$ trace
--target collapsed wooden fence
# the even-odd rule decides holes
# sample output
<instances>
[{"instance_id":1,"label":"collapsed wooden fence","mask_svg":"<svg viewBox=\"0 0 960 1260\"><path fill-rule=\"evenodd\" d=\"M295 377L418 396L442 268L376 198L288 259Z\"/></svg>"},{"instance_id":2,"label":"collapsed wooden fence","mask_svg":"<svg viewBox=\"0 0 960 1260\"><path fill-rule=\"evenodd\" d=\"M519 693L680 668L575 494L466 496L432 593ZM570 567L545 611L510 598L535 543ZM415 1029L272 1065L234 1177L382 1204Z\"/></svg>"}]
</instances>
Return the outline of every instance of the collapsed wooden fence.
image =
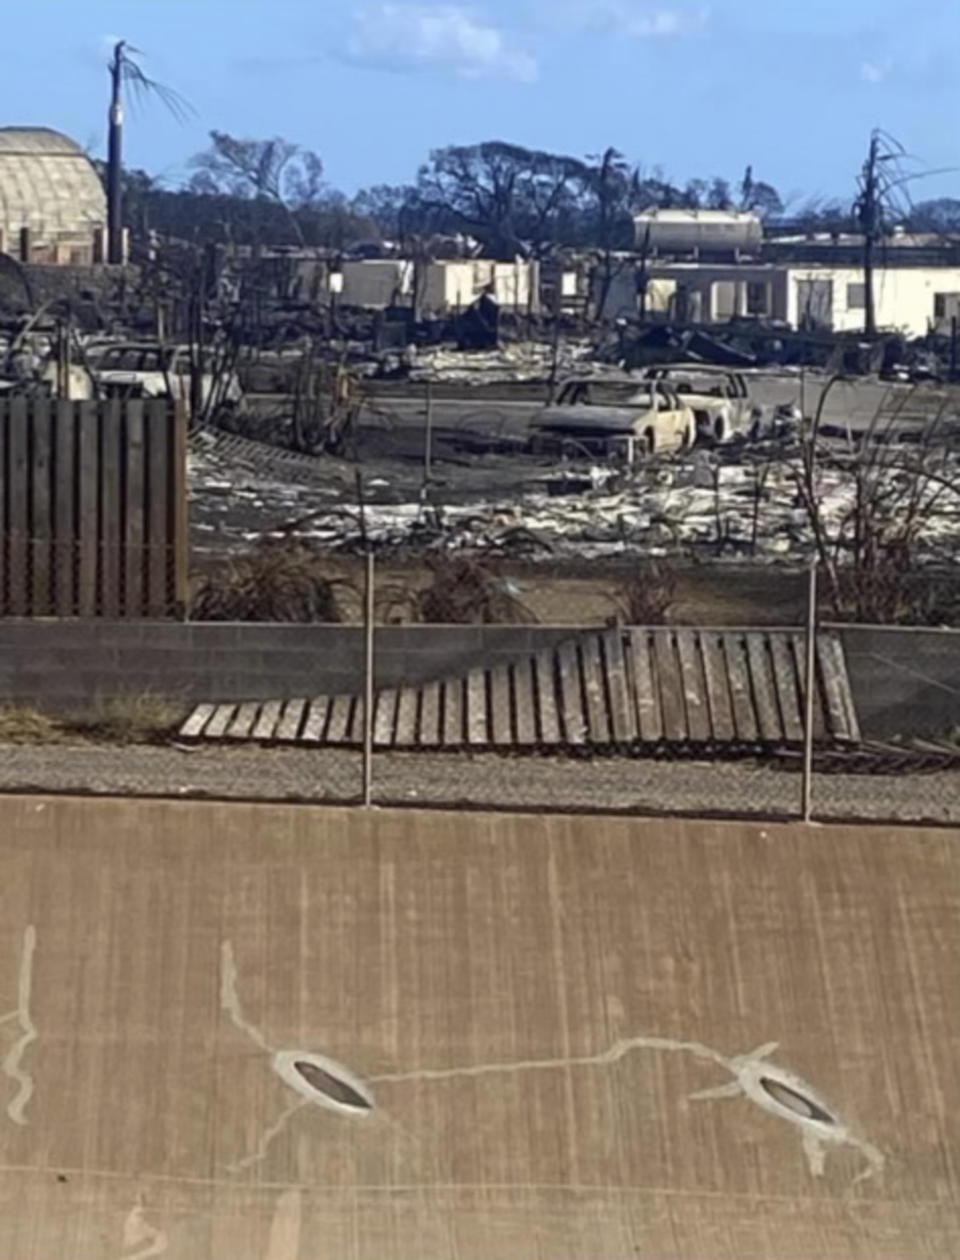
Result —
<instances>
[{"instance_id":1,"label":"collapsed wooden fence","mask_svg":"<svg viewBox=\"0 0 960 1260\"><path fill-rule=\"evenodd\" d=\"M751 750L802 746L804 735L806 645L802 633L788 630L709 630L633 627L582 633L538 653L487 669L479 665L461 676L376 691L371 738L377 748L546 750L657 747ZM182 738L319 745L361 746L364 735L364 696L343 694L223 704L212 701L197 705L180 730ZM816 638L812 732L816 744L831 747L859 743L860 733L841 640L835 633L821 632Z\"/></svg>"},{"instance_id":2,"label":"collapsed wooden fence","mask_svg":"<svg viewBox=\"0 0 960 1260\"><path fill-rule=\"evenodd\" d=\"M71 402L52 399L18 397L0 400L0 617L168 617L181 615L186 605L188 558L186 480L186 420L182 411L161 400Z\"/></svg>"}]
</instances>

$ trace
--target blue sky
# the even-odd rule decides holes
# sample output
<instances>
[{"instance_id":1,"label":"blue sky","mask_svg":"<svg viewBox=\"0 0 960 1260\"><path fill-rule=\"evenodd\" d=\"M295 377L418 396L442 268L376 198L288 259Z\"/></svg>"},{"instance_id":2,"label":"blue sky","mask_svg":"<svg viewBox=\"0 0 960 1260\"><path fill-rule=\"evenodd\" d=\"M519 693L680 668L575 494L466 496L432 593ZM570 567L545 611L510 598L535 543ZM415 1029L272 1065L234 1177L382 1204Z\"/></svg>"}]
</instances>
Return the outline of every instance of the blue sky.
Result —
<instances>
[{"instance_id":1,"label":"blue sky","mask_svg":"<svg viewBox=\"0 0 960 1260\"><path fill-rule=\"evenodd\" d=\"M127 159L175 184L212 127L244 136L282 135L321 153L329 182L349 192L369 183L409 181L432 147L494 138L584 156L613 144L649 171L659 167L673 180L718 174L737 180L747 163L786 195L850 197L871 127L881 126L897 137L925 168L951 171L915 184L914 199L960 193L960 82L960 0L480 0L473 4L430 0L33 0L4 2L5 59L0 84L0 123L50 125L101 153L105 137L106 53L110 37L122 37L144 50L147 73L187 97L197 116L181 126L155 102L128 111Z\"/></svg>"}]
</instances>

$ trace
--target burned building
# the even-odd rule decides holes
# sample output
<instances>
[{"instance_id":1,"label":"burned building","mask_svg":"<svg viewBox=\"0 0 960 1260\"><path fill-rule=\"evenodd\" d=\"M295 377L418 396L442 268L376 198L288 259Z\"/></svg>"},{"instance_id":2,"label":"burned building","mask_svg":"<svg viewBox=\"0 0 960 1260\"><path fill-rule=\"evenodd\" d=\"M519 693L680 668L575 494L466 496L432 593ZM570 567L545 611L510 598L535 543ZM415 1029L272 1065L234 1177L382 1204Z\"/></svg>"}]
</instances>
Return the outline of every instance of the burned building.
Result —
<instances>
[{"instance_id":1,"label":"burned building","mask_svg":"<svg viewBox=\"0 0 960 1260\"><path fill-rule=\"evenodd\" d=\"M48 128L0 128L0 251L26 263L86 266L100 260L107 214L106 199L102 184L91 161L76 142Z\"/></svg>"}]
</instances>

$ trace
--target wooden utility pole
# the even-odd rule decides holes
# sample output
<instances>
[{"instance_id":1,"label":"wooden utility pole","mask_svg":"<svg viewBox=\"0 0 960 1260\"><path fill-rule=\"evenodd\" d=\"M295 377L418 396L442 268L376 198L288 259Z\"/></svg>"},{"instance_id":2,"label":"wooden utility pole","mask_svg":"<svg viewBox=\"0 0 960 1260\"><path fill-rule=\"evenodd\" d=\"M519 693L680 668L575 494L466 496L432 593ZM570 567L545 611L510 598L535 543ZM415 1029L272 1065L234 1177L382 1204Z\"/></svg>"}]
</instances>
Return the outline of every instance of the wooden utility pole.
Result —
<instances>
[{"instance_id":1,"label":"wooden utility pole","mask_svg":"<svg viewBox=\"0 0 960 1260\"><path fill-rule=\"evenodd\" d=\"M856 205L857 215L863 238L864 304L864 331L866 337L873 338L876 334L876 319L874 277L874 266L875 248L881 233L882 211L879 177L880 144L878 136L875 132L871 139L868 157L863 167L861 194Z\"/></svg>"},{"instance_id":2,"label":"wooden utility pole","mask_svg":"<svg viewBox=\"0 0 960 1260\"><path fill-rule=\"evenodd\" d=\"M119 266L123 261L122 216L122 147L123 111L121 90L122 86L125 42L120 40L115 46L109 69L111 80L111 98L109 118L107 193L108 205L108 235L107 262Z\"/></svg>"}]
</instances>

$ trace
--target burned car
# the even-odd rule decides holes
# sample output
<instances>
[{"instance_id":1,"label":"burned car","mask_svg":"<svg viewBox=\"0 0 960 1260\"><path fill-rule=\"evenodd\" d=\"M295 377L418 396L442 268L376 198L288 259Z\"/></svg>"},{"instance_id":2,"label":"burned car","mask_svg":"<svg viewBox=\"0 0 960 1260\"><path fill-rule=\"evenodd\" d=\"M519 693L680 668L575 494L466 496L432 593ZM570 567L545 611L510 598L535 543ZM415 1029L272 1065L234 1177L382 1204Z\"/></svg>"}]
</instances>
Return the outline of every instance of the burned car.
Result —
<instances>
[{"instance_id":1,"label":"burned car","mask_svg":"<svg viewBox=\"0 0 960 1260\"><path fill-rule=\"evenodd\" d=\"M696 437L695 413L668 384L657 382L582 378L568 381L563 385L555 402L546 406L530 423L530 447L536 453L557 453L574 457L614 458L631 465L640 458L674 454L692 447Z\"/></svg>"},{"instance_id":2,"label":"burned car","mask_svg":"<svg viewBox=\"0 0 960 1260\"><path fill-rule=\"evenodd\" d=\"M709 365L690 364L652 366L644 375L644 380L673 389L694 414L698 441L714 444L724 443L737 439L752 439L760 435L765 426L764 409L752 401L747 380L743 373Z\"/></svg>"}]
</instances>

